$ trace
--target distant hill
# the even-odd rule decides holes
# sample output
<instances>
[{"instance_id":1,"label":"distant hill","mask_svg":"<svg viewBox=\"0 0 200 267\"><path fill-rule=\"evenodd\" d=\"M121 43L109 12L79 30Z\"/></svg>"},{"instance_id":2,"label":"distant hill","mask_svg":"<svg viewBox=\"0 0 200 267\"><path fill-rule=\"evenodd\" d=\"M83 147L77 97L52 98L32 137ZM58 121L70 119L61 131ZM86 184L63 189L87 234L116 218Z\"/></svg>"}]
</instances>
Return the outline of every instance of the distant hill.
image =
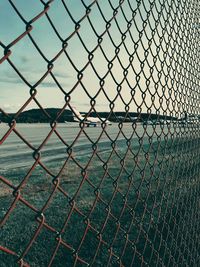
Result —
<instances>
[{"instance_id":1,"label":"distant hill","mask_svg":"<svg viewBox=\"0 0 200 267\"><path fill-rule=\"evenodd\" d=\"M48 108L43 111L40 109L33 109L22 112L17 118L16 121L19 123L50 123L48 122L54 121L57 116L57 115L61 110L62 109L54 108ZM59 122L72 121L73 121L73 119L72 112L69 110L64 110L62 114L57 121ZM11 113L10 112L9 116L3 115L5 114L0 114L0 120L3 122L9 122L13 118L15 114Z\"/></svg>"},{"instance_id":2,"label":"distant hill","mask_svg":"<svg viewBox=\"0 0 200 267\"><path fill-rule=\"evenodd\" d=\"M105 112L98 112L98 116L96 112L93 112L89 115L95 117L99 116L104 118L108 118L110 121L115 122L131 122L137 119L138 121L155 120L159 119L170 120L176 120L176 118L169 116L164 116L155 114L139 113L141 114L134 112L130 112L127 114L124 112L117 112L113 113ZM19 123L48 123L55 120L58 114L61 110L62 109L54 108L48 108L43 111L40 109L33 109L25 111L24 111L17 117L16 121ZM57 122L61 122L62 123L66 121L73 122L73 115L71 111L69 110L64 110L62 114L57 120ZM0 121L8 123L8 122L12 121L15 115L15 113L11 113L7 115L0 113Z\"/></svg>"}]
</instances>

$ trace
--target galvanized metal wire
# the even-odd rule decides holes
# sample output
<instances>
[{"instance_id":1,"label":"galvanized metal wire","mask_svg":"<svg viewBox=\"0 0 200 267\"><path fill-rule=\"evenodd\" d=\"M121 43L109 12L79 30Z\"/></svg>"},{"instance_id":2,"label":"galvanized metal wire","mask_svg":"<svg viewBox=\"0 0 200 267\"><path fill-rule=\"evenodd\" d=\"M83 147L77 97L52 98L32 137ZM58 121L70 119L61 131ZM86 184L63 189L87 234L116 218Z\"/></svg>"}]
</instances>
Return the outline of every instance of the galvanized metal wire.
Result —
<instances>
[{"instance_id":1,"label":"galvanized metal wire","mask_svg":"<svg viewBox=\"0 0 200 267\"><path fill-rule=\"evenodd\" d=\"M6 2L24 26L24 31L14 35L12 41L8 42L4 40L0 41L1 55L0 64L8 64L29 92L29 96L16 113L10 114L5 108L1 109L1 116L8 121L8 130L0 139L1 147L14 134L32 153L33 163L16 184L7 173L0 175L2 190L6 190L5 198L12 199L5 208L4 199L0 194L0 208L5 210L1 218L0 258L3 266L8 266L8 263L25 266L200 266L199 224L200 154L199 107L200 85L199 81L200 65L199 35L200 23L199 15L200 5L199 0L125 0L91 1L81 0L76 3L85 11L78 17L70 7L69 1L38 1L41 7L40 12L30 19L18 6L18 1L10 0ZM29 138L24 136L18 127L18 120L22 113L34 102L49 122L49 132L39 146L33 144ZM88 102L85 119L78 124L79 129L71 144L61 135L59 128L59 120L67 108L74 114L73 103L79 91L87 97ZM14 61L15 47L23 42L32 45L34 52L46 66L46 70L40 72L40 78L33 82L26 76L18 63ZM37 90L48 78L52 80L56 89L62 95L63 105L57 116L52 116L43 105ZM115 121L118 125L118 132L114 139L110 134L108 125L102 120L98 137L95 141L87 130L85 120L92 115L101 118L98 108L101 103L100 95L109 109L106 119ZM65 159L59 169L53 169L43 161L43 150L54 134L66 151ZM60 49L51 56L46 53L33 33L35 28L41 27L42 19L50 26L54 37L60 43ZM31 177L39 166L46 175L50 189L41 189L45 196L38 206L26 192L27 188L37 188L37 182ZM74 74L73 84L64 86L57 72L57 67L61 58L65 60L66 64ZM51 10L56 10L57 5L61 5L65 17L72 24L64 30L58 27ZM90 153L84 161L80 161L74 149L83 136L90 146ZM12 244L10 233L14 218L19 225L31 223L30 229L19 232L16 236L19 240L18 246ZM106 156L102 153L101 146L102 135L109 139L109 147ZM96 83L94 91L87 86L90 79L94 79ZM83 49L74 54L70 47L75 44ZM117 115L118 102L123 112L123 119ZM101 18L101 26L99 29L94 17L94 12L96 17ZM131 130L127 136L125 128L128 119ZM92 41L85 36L87 30L91 32ZM119 136L123 136L123 144L119 145ZM80 53L88 56L82 61ZM114 93L110 94L109 81ZM138 118L132 118L133 110ZM73 74L66 72L66 77ZM26 51L21 51L22 57ZM142 126L142 132L137 131Z\"/></svg>"}]
</instances>

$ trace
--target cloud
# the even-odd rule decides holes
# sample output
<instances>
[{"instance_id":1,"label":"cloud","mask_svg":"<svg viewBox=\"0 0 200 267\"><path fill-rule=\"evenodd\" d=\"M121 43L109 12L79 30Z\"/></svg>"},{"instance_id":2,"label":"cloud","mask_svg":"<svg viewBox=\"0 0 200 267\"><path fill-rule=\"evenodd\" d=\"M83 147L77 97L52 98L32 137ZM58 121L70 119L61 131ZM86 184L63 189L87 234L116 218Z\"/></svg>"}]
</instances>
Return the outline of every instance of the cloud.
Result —
<instances>
[{"instance_id":1,"label":"cloud","mask_svg":"<svg viewBox=\"0 0 200 267\"><path fill-rule=\"evenodd\" d=\"M9 71L4 71L3 76L0 80L0 83L9 84L24 84L24 82L15 72ZM57 87L56 83L52 80L53 81L45 81L45 80L38 86L45 87L53 87L57 88ZM31 75L34 73L30 73L30 76L33 76L29 79L26 80L32 85L34 85L39 79L34 80L34 75ZM60 82L60 85L63 87L69 86L69 84L68 83ZM49 78L46 79L51 79L49 75ZM60 76L62 75L61 73Z\"/></svg>"},{"instance_id":2,"label":"cloud","mask_svg":"<svg viewBox=\"0 0 200 267\"><path fill-rule=\"evenodd\" d=\"M10 78L12 77L8 78L10 77L3 77L2 79L1 77L0 83L8 83L17 84L24 83L21 78L16 77Z\"/></svg>"},{"instance_id":3,"label":"cloud","mask_svg":"<svg viewBox=\"0 0 200 267\"><path fill-rule=\"evenodd\" d=\"M98 99L97 102L95 105L95 107L107 107L110 105L107 103L98 103ZM90 101L88 98L88 102L81 102L81 106L83 106L90 107L91 105L90 106ZM78 101L74 101L74 99L72 103L71 101L72 106L73 104L76 105L80 105L80 102Z\"/></svg>"},{"instance_id":4,"label":"cloud","mask_svg":"<svg viewBox=\"0 0 200 267\"><path fill-rule=\"evenodd\" d=\"M13 70L8 69L10 70L6 70L3 72L3 76L7 77L8 78L16 78L17 76L16 72Z\"/></svg>"},{"instance_id":5,"label":"cloud","mask_svg":"<svg viewBox=\"0 0 200 267\"><path fill-rule=\"evenodd\" d=\"M18 76L18 73L17 75L13 69L13 71L9 70L5 70L2 75L1 80L0 78L0 83L5 83L3 84L7 83L18 84L24 83L22 79Z\"/></svg>"},{"instance_id":6,"label":"cloud","mask_svg":"<svg viewBox=\"0 0 200 267\"><path fill-rule=\"evenodd\" d=\"M10 69L4 71L2 76L0 80L0 83L5 83L20 84L24 84L23 80L18 76L14 70L10 70ZM45 70L37 70L35 71L25 67L21 67L20 70L23 76L23 73L27 73L25 77L29 83L33 85L34 84L39 80L39 76L35 81L34 77L35 75L33 74L41 74L40 78L45 72ZM69 77L71 76L66 73L59 71L52 71L55 77L58 78L71 78ZM57 87L56 83L54 82L48 82L44 81L41 85L43 87ZM62 82L61 85L61 86L65 87L70 85L68 83ZM21 57L21 61L22 59L25 61L29 59L27 57ZM50 73L49 76L50 78Z\"/></svg>"},{"instance_id":7,"label":"cloud","mask_svg":"<svg viewBox=\"0 0 200 267\"><path fill-rule=\"evenodd\" d=\"M97 102L95 106L100 107L108 107L109 105L109 103L99 103Z\"/></svg>"},{"instance_id":8,"label":"cloud","mask_svg":"<svg viewBox=\"0 0 200 267\"><path fill-rule=\"evenodd\" d=\"M22 64L26 64L26 63L30 62L30 58L24 55L22 55L19 57Z\"/></svg>"},{"instance_id":9,"label":"cloud","mask_svg":"<svg viewBox=\"0 0 200 267\"><path fill-rule=\"evenodd\" d=\"M38 86L45 87L57 87L56 83L54 82L43 82Z\"/></svg>"},{"instance_id":10,"label":"cloud","mask_svg":"<svg viewBox=\"0 0 200 267\"><path fill-rule=\"evenodd\" d=\"M90 106L90 100L88 100L88 102L81 103L82 106ZM108 106L105 104L101 104L97 103L96 102L95 107ZM76 102L79 103L80 105L80 102Z\"/></svg>"},{"instance_id":11,"label":"cloud","mask_svg":"<svg viewBox=\"0 0 200 267\"><path fill-rule=\"evenodd\" d=\"M69 78L72 76L68 74L61 71L53 71L52 69L52 72L56 78Z\"/></svg>"},{"instance_id":12,"label":"cloud","mask_svg":"<svg viewBox=\"0 0 200 267\"><path fill-rule=\"evenodd\" d=\"M8 112L16 112L16 110L17 110L23 105L19 103L14 104L10 104L6 103L2 105L1 108L3 111Z\"/></svg>"},{"instance_id":13,"label":"cloud","mask_svg":"<svg viewBox=\"0 0 200 267\"><path fill-rule=\"evenodd\" d=\"M17 84L24 84L23 80L20 78L16 77L10 78L12 77L8 78L10 77L3 77L5 78L1 78L0 83ZM57 84L53 81L52 82L44 81L37 86L47 88L49 87L54 88L52 87L58 88ZM69 84L65 83L60 83L60 84L64 89L67 86L69 86ZM36 80L34 81L27 81L32 85L33 85L38 81Z\"/></svg>"}]
</instances>

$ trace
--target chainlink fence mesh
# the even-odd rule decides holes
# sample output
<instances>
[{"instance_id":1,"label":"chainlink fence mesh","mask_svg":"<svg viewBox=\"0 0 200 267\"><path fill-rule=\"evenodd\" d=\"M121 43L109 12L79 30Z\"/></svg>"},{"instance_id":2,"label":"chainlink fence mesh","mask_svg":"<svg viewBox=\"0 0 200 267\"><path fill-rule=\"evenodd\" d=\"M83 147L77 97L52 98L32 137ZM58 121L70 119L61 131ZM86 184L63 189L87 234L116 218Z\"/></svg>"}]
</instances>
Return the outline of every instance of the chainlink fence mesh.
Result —
<instances>
[{"instance_id":1,"label":"chainlink fence mesh","mask_svg":"<svg viewBox=\"0 0 200 267\"><path fill-rule=\"evenodd\" d=\"M200 136L199 132L200 60L199 37L200 22L199 18L200 4L199 0L127 0L31 1L3 0L0 4L0 16L5 16L5 23L0 26L6 33L0 43L1 59L0 58L1 86L8 85L10 100L22 94L23 102L15 112L9 112L9 106L3 105L3 90L1 104L1 131L0 220L1 224L0 241L0 266L189 266L200 266L200 200L199 196L200 182ZM34 115L29 122L48 122L48 124L22 124L31 108ZM99 118L100 124L89 123L91 117ZM79 118L73 106L86 114ZM10 22L12 17L16 22L15 28ZM59 98L60 107L56 104Z\"/></svg>"}]
</instances>

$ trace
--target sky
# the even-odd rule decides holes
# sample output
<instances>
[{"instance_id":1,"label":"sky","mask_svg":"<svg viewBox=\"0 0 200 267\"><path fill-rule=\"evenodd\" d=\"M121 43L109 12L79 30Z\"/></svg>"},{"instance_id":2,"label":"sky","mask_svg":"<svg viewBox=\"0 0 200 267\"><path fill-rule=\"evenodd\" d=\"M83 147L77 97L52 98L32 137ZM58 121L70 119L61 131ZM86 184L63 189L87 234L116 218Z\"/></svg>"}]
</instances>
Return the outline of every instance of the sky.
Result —
<instances>
[{"instance_id":1,"label":"sky","mask_svg":"<svg viewBox=\"0 0 200 267\"><path fill-rule=\"evenodd\" d=\"M66 40L75 29L75 23L81 20L78 32L68 39L66 50L54 63L52 71L63 90L71 96L70 104L80 110L86 112L90 110L90 100L95 97L96 102L95 109L99 111L109 111L111 102L115 102L115 111L125 111L126 106L129 102L130 111L144 111L150 110L153 112L160 107L162 112L169 112L174 109L180 111L184 110L186 103L180 106L180 92L185 90L183 85L172 84L171 80L166 78L169 71L167 67L170 58L165 58L166 63L161 67L161 62L164 58L163 50L157 51L155 46L160 44L169 54L173 53L173 48L180 46L179 41L175 45L177 26L171 20L167 18L168 4L163 10L158 0L154 8L150 6L149 1L139 4L135 16L136 25L132 23L130 34L126 34L124 41L125 45L121 45L118 54L120 61L116 58L113 62L111 72L105 77L108 70L108 62L112 60L116 53L116 48L121 42L122 34L127 28L127 22L133 18L133 12L137 7L137 1L124 1L121 8L116 15L117 21L112 20L108 33L104 34L101 46L105 54L99 48L93 52L92 64L87 65L88 61L88 51L92 52L98 43L98 39L87 18L82 19L86 13L86 6L91 4L93 0L53 0L47 13L62 40ZM62 48L62 42L56 34L45 15L30 24L34 27L29 33L47 60L42 57L27 35L9 49L13 52L9 58L32 87L37 83L47 70L47 62L53 59ZM26 25L15 11L10 2L14 4L25 21L29 22L44 9L44 5L38 0L10 0L0 0L0 40L6 47L25 31ZM19 76L8 62L4 61L0 66L0 107L7 112L15 112L26 102L30 95L30 88ZM56 84L49 74L36 88L37 92L36 98L44 108L51 107L62 107L65 102L65 95ZM104 19L96 3L91 6L91 10L88 16L97 34L101 35L106 29L106 20L110 20L113 15L113 9L117 7L119 1L115 0L98 1L100 9L104 15ZM161 33L163 27L167 27L164 35L166 40L160 39L157 31ZM146 37L152 38L152 28L157 30L150 45ZM145 27L145 35L143 22L147 17L147 12L150 12L149 21ZM82 84L77 84L79 71L83 73ZM174 29L174 36L170 40L168 32L173 25ZM38 108L33 100L25 109ZM149 46L152 52L147 55L148 63L145 59L145 50ZM158 26L154 21L159 18L158 10L162 12ZM0 59L4 54L4 50L0 45ZM171 41L171 46L167 48L165 40ZM124 71L127 67L126 79L123 83ZM154 66L154 73L151 73L150 66ZM144 60L143 67L139 59ZM129 56L134 53L134 58ZM162 75L158 74L162 69ZM64 4L68 7L66 11ZM142 32L140 37L138 31ZM81 43L80 38L86 47ZM178 38L182 38L179 33ZM138 42L139 38L143 42ZM132 63L130 67L130 57ZM119 96L119 90L122 97ZM99 84L102 79L103 83Z\"/></svg>"}]
</instances>

